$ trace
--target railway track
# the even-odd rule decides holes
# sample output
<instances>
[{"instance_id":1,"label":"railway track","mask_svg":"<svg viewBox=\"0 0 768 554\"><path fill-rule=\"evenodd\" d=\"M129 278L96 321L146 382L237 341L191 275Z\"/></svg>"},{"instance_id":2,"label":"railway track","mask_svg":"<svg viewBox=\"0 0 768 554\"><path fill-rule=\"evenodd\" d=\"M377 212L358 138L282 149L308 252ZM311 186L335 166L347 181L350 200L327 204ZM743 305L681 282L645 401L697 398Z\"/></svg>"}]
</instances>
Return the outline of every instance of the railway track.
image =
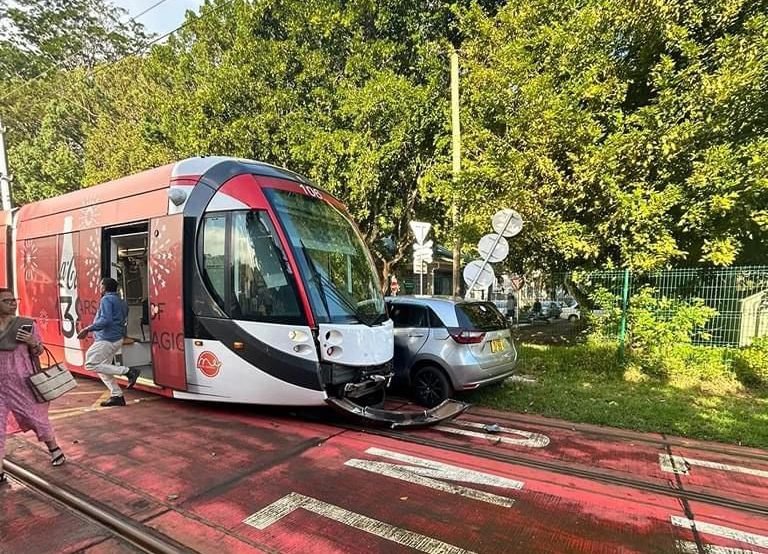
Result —
<instances>
[{"instance_id":1,"label":"railway track","mask_svg":"<svg viewBox=\"0 0 768 554\"><path fill-rule=\"evenodd\" d=\"M52 483L34 472L6 459L4 463L4 471L15 480L36 493L56 503L75 515L105 529L112 538L130 545L142 552L150 554L195 554L192 550L164 535L142 524L104 506L100 506L89 499L87 500L75 493Z\"/></svg>"},{"instance_id":2,"label":"railway track","mask_svg":"<svg viewBox=\"0 0 768 554\"><path fill-rule=\"evenodd\" d=\"M471 408L467 413L474 416L491 418L496 422L514 423L520 425L529 425L560 430L581 432L587 435L605 437L623 440L657 445L663 448L670 447L688 448L704 452L710 452L720 455L725 454L751 460L768 462L768 453L763 453L752 451L747 451L743 448L735 448L726 444L710 445L681 438L669 437L659 432L660 438L654 438L646 434L610 428L601 428L595 425L573 423L557 421L544 421L539 418L510 413L500 417L497 412L490 413L482 409Z\"/></svg>"},{"instance_id":3,"label":"railway track","mask_svg":"<svg viewBox=\"0 0 768 554\"><path fill-rule=\"evenodd\" d=\"M717 507L735 509L768 517L768 504L744 501L730 498L718 494L686 490L678 477L670 479L666 484L655 483L608 471L588 468L561 461L537 459L530 455L517 454L506 451L492 451L476 448L470 445L459 445L454 442L423 436L412 432L385 429L347 423L341 420L335 420L331 423L325 422L340 428L372 435L381 436L419 445L443 450L542 470L647 492L659 494L677 499L683 504L693 501L705 503ZM612 437L638 441L637 436L629 435L622 437L620 433L604 433ZM660 440L651 442L665 448L672 446L682 446L674 443L679 441L667 442ZM500 419L496 417L499 422L513 422L535 424L530 421L525 422L521 419L507 418ZM564 429L573 429L573 426L563 426ZM477 416L482 414L469 412Z\"/></svg>"},{"instance_id":4,"label":"railway track","mask_svg":"<svg viewBox=\"0 0 768 554\"><path fill-rule=\"evenodd\" d=\"M444 441L437 433L424 434L419 432L384 429L354 424L340 417L335 417L329 410L316 412L295 412L288 418L312 421L335 427L339 434L349 431L392 439L399 441L511 464L612 485L628 489L653 493L676 499L683 507L689 520L694 518L688 507L690 502L699 502L712 506L731 509L764 517L768 516L768 504L758 499L754 501L729 498L726 493L687 490L679 478L672 478L668 481L651 482L629 474L623 474L551 459L537 459L535 455L498 448L478 448L470 444L457 443L455 436L446 437ZM131 520L109 508L79 496L74 488L58 486L33 472L10 461L6 461L5 469L12 478L85 520L95 523L108 532L109 536L132 546L139 551L150 553L186 553L194 551L138 521ZM699 449L699 445L687 444L685 440L646 437L627 432L597 429L593 427L557 422L544 422L524 416L493 414L493 422L520 427L535 426L542 429L555 428L603 436L625 441L641 441L656 444L663 448L683 446ZM492 417L481 410L473 410L469 415L479 419ZM763 459L754 450L754 459Z\"/></svg>"}]
</instances>

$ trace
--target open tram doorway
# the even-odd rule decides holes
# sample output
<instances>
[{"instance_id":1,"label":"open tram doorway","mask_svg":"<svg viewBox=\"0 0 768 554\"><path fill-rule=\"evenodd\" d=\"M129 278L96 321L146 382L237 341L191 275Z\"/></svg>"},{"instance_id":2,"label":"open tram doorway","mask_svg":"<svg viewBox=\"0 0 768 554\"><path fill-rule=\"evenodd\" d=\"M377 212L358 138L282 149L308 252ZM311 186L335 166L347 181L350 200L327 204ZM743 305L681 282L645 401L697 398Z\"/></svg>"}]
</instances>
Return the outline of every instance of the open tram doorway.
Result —
<instances>
[{"instance_id":1,"label":"open tram doorway","mask_svg":"<svg viewBox=\"0 0 768 554\"><path fill-rule=\"evenodd\" d=\"M155 383L152 362L152 346L149 316L148 281L149 241L148 223L140 223L127 226L105 229L103 237L103 256L104 274L115 278L119 285L119 293L128 306L126 334L121 352L117 356L116 363L133 368L138 367L141 371L139 382L149 386Z\"/></svg>"}]
</instances>

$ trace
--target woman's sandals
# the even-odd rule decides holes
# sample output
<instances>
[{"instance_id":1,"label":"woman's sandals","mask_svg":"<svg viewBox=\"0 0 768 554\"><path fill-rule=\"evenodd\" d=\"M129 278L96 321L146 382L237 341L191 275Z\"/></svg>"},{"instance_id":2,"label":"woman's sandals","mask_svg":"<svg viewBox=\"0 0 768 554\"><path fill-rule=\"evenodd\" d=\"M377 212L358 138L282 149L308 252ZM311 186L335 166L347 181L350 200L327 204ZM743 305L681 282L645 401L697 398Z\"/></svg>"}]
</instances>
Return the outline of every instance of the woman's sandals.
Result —
<instances>
[{"instance_id":1,"label":"woman's sandals","mask_svg":"<svg viewBox=\"0 0 768 554\"><path fill-rule=\"evenodd\" d=\"M63 452L60 447L57 447L49 451L51 454L51 464L54 466L59 466L65 463L66 458Z\"/></svg>"}]
</instances>

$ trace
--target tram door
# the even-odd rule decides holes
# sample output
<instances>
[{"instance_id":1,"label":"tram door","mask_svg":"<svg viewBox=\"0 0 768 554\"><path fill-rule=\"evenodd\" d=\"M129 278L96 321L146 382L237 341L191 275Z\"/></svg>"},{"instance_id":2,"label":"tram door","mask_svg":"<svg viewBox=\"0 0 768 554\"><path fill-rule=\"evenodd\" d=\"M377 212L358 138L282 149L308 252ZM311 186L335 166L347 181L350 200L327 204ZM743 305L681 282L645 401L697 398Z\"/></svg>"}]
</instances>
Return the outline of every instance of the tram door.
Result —
<instances>
[{"instance_id":1,"label":"tram door","mask_svg":"<svg viewBox=\"0 0 768 554\"><path fill-rule=\"evenodd\" d=\"M105 263L109 266L108 273L119 283L119 293L128 306L128 313L126 327L126 335L118 362L132 368L141 369L140 382L147 384L154 382L151 332L149 326L148 281L149 239L148 224L144 223L107 229L103 238Z\"/></svg>"},{"instance_id":2,"label":"tram door","mask_svg":"<svg viewBox=\"0 0 768 554\"><path fill-rule=\"evenodd\" d=\"M152 339L152 354L155 383L178 390L187 390L187 384L184 343L183 268L182 252L183 228L183 213L152 219L149 228L148 296L149 302L149 323Z\"/></svg>"}]
</instances>

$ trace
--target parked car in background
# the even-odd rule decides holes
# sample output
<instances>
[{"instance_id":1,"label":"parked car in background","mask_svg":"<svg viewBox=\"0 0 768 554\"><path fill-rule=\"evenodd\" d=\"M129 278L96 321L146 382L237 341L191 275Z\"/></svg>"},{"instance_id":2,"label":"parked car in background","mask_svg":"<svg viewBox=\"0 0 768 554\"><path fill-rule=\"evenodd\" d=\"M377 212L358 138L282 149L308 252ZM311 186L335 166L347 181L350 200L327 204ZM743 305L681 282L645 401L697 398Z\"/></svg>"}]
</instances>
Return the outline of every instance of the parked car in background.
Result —
<instances>
[{"instance_id":1,"label":"parked car in background","mask_svg":"<svg viewBox=\"0 0 768 554\"><path fill-rule=\"evenodd\" d=\"M546 300L541 302L542 306L542 315L546 318L551 319L555 319L559 317L561 312L561 306L559 302L555 301L548 301Z\"/></svg>"},{"instance_id":2,"label":"parked car in background","mask_svg":"<svg viewBox=\"0 0 768 554\"><path fill-rule=\"evenodd\" d=\"M581 314L578 302L572 305L563 307L559 315L560 319L566 319L570 321L576 321L581 318Z\"/></svg>"},{"instance_id":3,"label":"parked car in background","mask_svg":"<svg viewBox=\"0 0 768 554\"><path fill-rule=\"evenodd\" d=\"M551 319L556 319L559 317L561 310L560 302L545 300L540 302L540 307L537 311L535 303L531 306L523 311L520 316L520 321L532 324L539 322L549 324Z\"/></svg>"},{"instance_id":4,"label":"parked car in background","mask_svg":"<svg viewBox=\"0 0 768 554\"><path fill-rule=\"evenodd\" d=\"M393 362L396 382L407 386L418 403L427 407L434 407L453 395L455 391L470 390L500 381L513 374L517 359L517 353L507 320L492 302L466 300L448 297L397 296L386 298L389 314L394 323L395 349Z\"/></svg>"}]
</instances>

